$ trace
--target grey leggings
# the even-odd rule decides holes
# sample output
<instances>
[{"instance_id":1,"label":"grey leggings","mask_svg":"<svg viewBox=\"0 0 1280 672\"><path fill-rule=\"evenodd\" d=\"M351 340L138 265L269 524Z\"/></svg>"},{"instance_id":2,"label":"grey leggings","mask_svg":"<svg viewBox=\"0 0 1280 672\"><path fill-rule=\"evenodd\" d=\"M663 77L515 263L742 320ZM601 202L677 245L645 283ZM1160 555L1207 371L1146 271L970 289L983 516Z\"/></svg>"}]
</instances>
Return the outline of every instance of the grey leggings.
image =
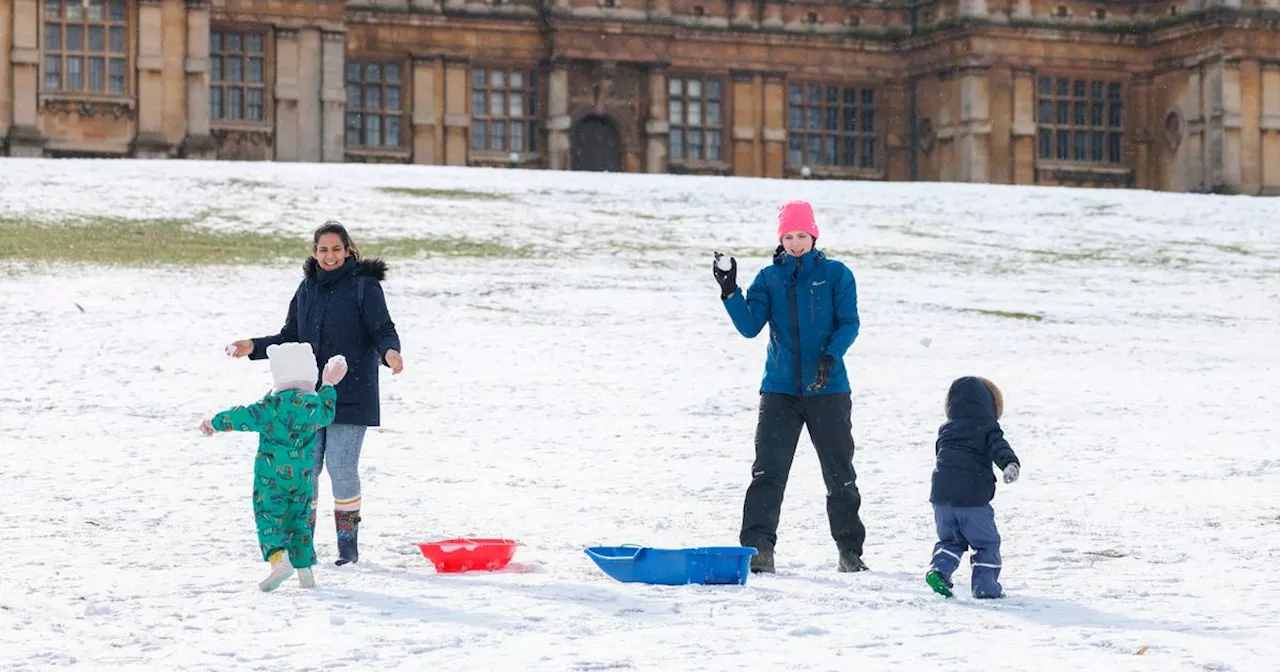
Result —
<instances>
[{"instance_id":1,"label":"grey leggings","mask_svg":"<svg viewBox=\"0 0 1280 672\"><path fill-rule=\"evenodd\" d=\"M315 458L316 464L315 476L317 494L320 474L327 461L335 510L360 510L361 498L358 464L363 441L367 427L362 425L332 424L318 433Z\"/></svg>"}]
</instances>

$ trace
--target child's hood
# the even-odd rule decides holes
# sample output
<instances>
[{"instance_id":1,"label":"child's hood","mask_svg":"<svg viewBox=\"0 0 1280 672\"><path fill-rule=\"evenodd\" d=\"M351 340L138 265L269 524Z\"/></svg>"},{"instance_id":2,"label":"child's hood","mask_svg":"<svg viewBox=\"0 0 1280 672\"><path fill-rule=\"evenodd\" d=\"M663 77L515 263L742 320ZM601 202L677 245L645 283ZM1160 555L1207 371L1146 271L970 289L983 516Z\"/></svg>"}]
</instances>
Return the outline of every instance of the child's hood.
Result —
<instances>
[{"instance_id":1,"label":"child's hood","mask_svg":"<svg viewBox=\"0 0 1280 672\"><path fill-rule=\"evenodd\" d=\"M951 385L945 399L945 414L949 420L968 419L986 421L996 421L998 416L994 393L983 379L973 376L967 376L956 379Z\"/></svg>"}]
</instances>

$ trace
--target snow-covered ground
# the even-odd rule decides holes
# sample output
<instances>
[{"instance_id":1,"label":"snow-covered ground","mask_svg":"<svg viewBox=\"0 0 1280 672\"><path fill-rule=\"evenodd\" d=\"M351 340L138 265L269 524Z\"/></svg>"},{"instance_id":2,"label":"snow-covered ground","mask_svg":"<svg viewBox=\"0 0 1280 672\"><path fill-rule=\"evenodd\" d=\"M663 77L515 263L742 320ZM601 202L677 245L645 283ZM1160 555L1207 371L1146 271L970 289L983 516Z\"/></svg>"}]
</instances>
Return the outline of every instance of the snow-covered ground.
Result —
<instances>
[{"instance_id":1,"label":"snow-covered ground","mask_svg":"<svg viewBox=\"0 0 1280 672\"><path fill-rule=\"evenodd\" d=\"M300 275L296 259L261 267L137 270L0 264L0 328L6 341L0 403L0 669L423 670L1271 670L1280 656L1280 610L1273 590L1280 525L1280 346L1280 200L1113 191L581 174L388 166L0 160L0 218L193 217L218 228L298 233L298 259L307 253L306 233L328 218L346 222L359 242L392 236L458 236L532 248L530 257L394 259L386 293L404 343L405 374L383 373L384 427L369 434L362 462L365 507L360 564L336 569L328 481L322 480L319 590L264 593L248 497L255 437L243 434L200 437L195 426L215 410L257 398L270 383L266 363L228 360L222 348L233 339L275 332ZM588 545L630 543L666 547L736 544L766 338L741 339L721 308L709 267L714 249L738 255L744 285L772 251L776 207L792 197L815 202L823 246L855 270L863 329L849 356L870 574L837 574L815 455L803 436L783 511L776 576L752 576L745 587L659 587L613 582L582 553ZM1020 482L1000 488L994 505L1004 537L1005 601L971 600L965 562L953 601L933 595L921 579L934 541L927 489L942 396L954 376L985 374L1005 389L1005 433L1025 465ZM509 572L437 575L413 543L462 535L515 537L524 543ZM511 195L509 200L405 196L380 187L462 189Z\"/></svg>"}]
</instances>

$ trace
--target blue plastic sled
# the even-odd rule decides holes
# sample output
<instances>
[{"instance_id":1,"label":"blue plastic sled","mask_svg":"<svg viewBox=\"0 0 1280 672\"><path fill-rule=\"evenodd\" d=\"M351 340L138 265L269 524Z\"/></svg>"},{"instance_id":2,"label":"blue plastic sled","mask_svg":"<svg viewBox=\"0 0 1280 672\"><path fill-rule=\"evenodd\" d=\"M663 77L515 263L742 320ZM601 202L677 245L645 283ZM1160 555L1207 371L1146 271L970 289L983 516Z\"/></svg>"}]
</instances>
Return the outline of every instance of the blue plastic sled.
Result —
<instances>
[{"instance_id":1,"label":"blue plastic sled","mask_svg":"<svg viewBox=\"0 0 1280 672\"><path fill-rule=\"evenodd\" d=\"M736 584L745 586L749 574L750 558L758 552L753 547L709 547L678 549L662 549L634 546L597 547L585 548L585 553L609 576L619 581L666 585L702 584L717 585Z\"/></svg>"}]
</instances>

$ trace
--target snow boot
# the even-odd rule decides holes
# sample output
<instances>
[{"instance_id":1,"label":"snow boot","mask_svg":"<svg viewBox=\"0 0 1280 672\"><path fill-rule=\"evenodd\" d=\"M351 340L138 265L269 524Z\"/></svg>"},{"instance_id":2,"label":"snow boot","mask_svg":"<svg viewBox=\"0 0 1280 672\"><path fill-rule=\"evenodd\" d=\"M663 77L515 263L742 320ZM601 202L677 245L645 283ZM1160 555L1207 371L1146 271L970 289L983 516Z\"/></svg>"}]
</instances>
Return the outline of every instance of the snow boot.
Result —
<instances>
[{"instance_id":1,"label":"snow boot","mask_svg":"<svg viewBox=\"0 0 1280 672\"><path fill-rule=\"evenodd\" d=\"M316 588L315 578L311 568L302 568L297 570L300 588L307 589L312 589Z\"/></svg>"},{"instance_id":2,"label":"snow boot","mask_svg":"<svg viewBox=\"0 0 1280 672\"><path fill-rule=\"evenodd\" d=\"M840 550L839 554L838 571L844 573L848 573L865 571L869 571L869 567L864 563L859 555L853 553L852 551Z\"/></svg>"},{"instance_id":3,"label":"snow boot","mask_svg":"<svg viewBox=\"0 0 1280 672\"><path fill-rule=\"evenodd\" d=\"M926 582L934 592L949 598L953 597L952 586L951 582L944 577L938 570L934 569L928 571L925 577Z\"/></svg>"},{"instance_id":4,"label":"snow boot","mask_svg":"<svg viewBox=\"0 0 1280 672\"><path fill-rule=\"evenodd\" d=\"M774 558L774 553L772 549L762 548L758 548L757 554L751 556L750 565L750 571L753 573L775 573Z\"/></svg>"},{"instance_id":5,"label":"snow boot","mask_svg":"<svg viewBox=\"0 0 1280 672\"><path fill-rule=\"evenodd\" d=\"M357 540L359 523L361 520L358 509L354 511L335 511L335 519L339 557L335 562L337 566L358 562L358 545Z\"/></svg>"},{"instance_id":6,"label":"snow boot","mask_svg":"<svg viewBox=\"0 0 1280 672\"><path fill-rule=\"evenodd\" d=\"M261 592L270 592L276 589L293 574L294 570L288 561L284 550L278 550L270 554L269 561L271 564L271 572L259 585Z\"/></svg>"}]
</instances>

